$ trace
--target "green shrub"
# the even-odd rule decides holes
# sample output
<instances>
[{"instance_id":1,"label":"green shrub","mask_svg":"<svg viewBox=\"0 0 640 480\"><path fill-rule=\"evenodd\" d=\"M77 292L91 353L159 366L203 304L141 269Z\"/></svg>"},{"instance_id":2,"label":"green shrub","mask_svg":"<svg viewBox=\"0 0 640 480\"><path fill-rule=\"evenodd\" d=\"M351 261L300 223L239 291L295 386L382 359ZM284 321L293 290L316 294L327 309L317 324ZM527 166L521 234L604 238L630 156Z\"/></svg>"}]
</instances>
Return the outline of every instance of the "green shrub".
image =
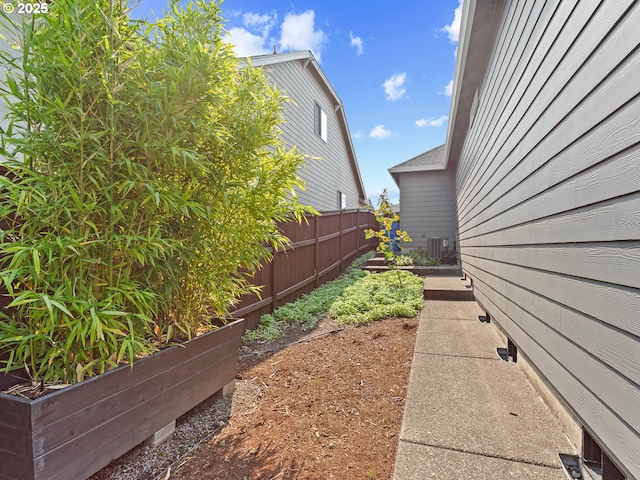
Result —
<instances>
[{"instance_id":1,"label":"green shrub","mask_svg":"<svg viewBox=\"0 0 640 480\"><path fill-rule=\"evenodd\" d=\"M412 259L413 265L420 266L437 266L441 263L439 259L430 258L426 249L424 248L415 248L410 250L406 255Z\"/></svg>"},{"instance_id":2,"label":"green shrub","mask_svg":"<svg viewBox=\"0 0 640 480\"><path fill-rule=\"evenodd\" d=\"M299 219L309 208L299 205L291 192L302 185L296 174L304 159L300 152L286 150L279 134L284 100L259 69L239 68L231 48L222 41L223 30L219 2L198 1L183 7L171 2L167 17L154 24L130 21L127 0L57 0L49 5L50 13L12 20L0 11L1 29L20 46L14 56L0 51L0 63L8 71L0 86L0 98L7 104L9 125L0 135L0 152L11 175L0 179L0 251L2 280L10 295L13 312L0 318L0 350L10 353L3 365L6 371L26 364L35 379L72 382L104 371L153 350L158 341L168 341L180 333L190 336L213 315L224 315L239 296L255 290L246 280L270 254L266 246L283 247L288 241L275 226L275 220Z\"/></svg>"},{"instance_id":3,"label":"green shrub","mask_svg":"<svg viewBox=\"0 0 640 480\"><path fill-rule=\"evenodd\" d=\"M423 279L406 271L397 270L376 274L368 274L344 290L342 294L332 305L328 314L342 324L361 324L391 316L413 317L422 309L423 301Z\"/></svg>"}]
</instances>

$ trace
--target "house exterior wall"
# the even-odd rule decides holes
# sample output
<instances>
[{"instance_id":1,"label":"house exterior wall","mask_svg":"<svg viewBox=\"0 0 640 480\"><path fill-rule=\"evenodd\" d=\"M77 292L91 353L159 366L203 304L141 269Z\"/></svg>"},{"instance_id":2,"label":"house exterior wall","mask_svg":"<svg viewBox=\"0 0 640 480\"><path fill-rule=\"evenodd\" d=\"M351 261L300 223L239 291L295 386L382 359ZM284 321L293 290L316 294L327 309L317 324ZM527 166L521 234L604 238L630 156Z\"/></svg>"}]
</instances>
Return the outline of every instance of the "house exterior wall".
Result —
<instances>
[{"instance_id":1,"label":"house exterior wall","mask_svg":"<svg viewBox=\"0 0 640 480\"><path fill-rule=\"evenodd\" d=\"M305 168L299 171L299 175L306 183L306 190L298 192L300 202L312 206L320 211L339 210L339 192L346 194L346 209L361 208L358 182L349 161L347 141L343 136L331 96L324 89L310 66L304 67L304 60L295 60L265 66L272 84L285 93L295 103L288 103L284 112L285 124L281 125L283 138L289 147L297 146L304 154L313 157L319 157L319 160L308 159ZM314 132L316 102L327 115L327 142Z\"/></svg>"},{"instance_id":2,"label":"house exterior wall","mask_svg":"<svg viewBox=\"0 0 640 480\"><path fill-rule=\"evenodd\" d=\"M456 232L455 217L454 180L453 174L446 170L400 173L399 178L401 198L400 205L400 228L407 231L412 240L411 244L404 244L408 248L426 248L428 237L443 237L454 241Z\"/></svg>"},{"instance_id":3,"label":"house exterior wall","mask_svg":"<svg viewBox=\"0 0 640 480\"><path fill-rule=\"evenodd\" d=\"M629 478L640 478L640 48L640 2L621 0L615 2L530 0L506 3L479 92L478 109L467 133L457 165L455 188L462 267L473 280L475 296L560 399Z\"/></svg>"},{"instance_id":4,"label":"house exterior wall","mask_svg":"<svg viewBox=\"0 0 640 480\"><path fill-rule=\"evenodd\" d=\"M0 99L0 128L5 129L9 122L5 119L7 112L7 106L5 103L4 99ZM15 51L10 46L11 39L5 39L0 36L0 50L15 55ZM0 64L0 82L5 83L6 75L7 72L4 64ZM2 163L5 157L0 156L0 163ZM16 13L15 12L10 15L15 17ZM3 32L6 37L7 33Z\"/></svg>"},{"instance_id":5,"label":"house exterior wall","mask_svg":"<svg viewBox=\"0 0 640 480\"><path fill-rule=\"evenodd\" d=\"M5 129L8 122L4 119L7 113L7 106L5 103L4 99L0 99L0 128ZM6 70L3 65L0 65L0 81L4 81L6 74ZM0 50L6 50L6 43L5 45L0 37ZM2 161L2 157L0 155L0 161Z\"/></svg>"}]
</instances>

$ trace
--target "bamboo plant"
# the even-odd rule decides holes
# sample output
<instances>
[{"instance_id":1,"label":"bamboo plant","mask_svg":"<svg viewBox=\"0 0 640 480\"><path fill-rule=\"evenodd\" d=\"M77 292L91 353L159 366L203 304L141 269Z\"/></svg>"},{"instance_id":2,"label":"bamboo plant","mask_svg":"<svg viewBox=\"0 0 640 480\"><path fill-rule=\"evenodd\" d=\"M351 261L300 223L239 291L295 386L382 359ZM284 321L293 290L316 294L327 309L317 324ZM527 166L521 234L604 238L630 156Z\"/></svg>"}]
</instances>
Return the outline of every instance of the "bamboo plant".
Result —
<instances>
[{"instance_id":1,"label":"bamboo plant","mask_svg":"<svg viewBox=\"0 0 640 480\"><path fill-rule=\"evenodd\" d=\"M159 341L169 341L178 335L191 336L214 315L224 316L239 296L254 290L247 280L271 254L267 246L282 247L289 241L276 229L276 220L300 219L311 208L298 204L293 189L304 187L296 174L304 159L298 151L285 148L278 129L285 100L280 92L270 87L261 69L240 68L229 46L222 42L223 28L219 2L197 1L182 7L176 2L169 4L166 17L156 22L132 21L127 0L56 0L45 14L16 18L0 13L1 27L16 41L13 52L0 52L0 61L8 71L0 86L0 101L6 102L8 126L0 134L0 154L9 173L0 179L0 263L3 282L11 301L0 319L0 353L7 355L0 365L6 371L24 365L37 381L73 383L156 350Z\"/></svg>"}]
</instances>

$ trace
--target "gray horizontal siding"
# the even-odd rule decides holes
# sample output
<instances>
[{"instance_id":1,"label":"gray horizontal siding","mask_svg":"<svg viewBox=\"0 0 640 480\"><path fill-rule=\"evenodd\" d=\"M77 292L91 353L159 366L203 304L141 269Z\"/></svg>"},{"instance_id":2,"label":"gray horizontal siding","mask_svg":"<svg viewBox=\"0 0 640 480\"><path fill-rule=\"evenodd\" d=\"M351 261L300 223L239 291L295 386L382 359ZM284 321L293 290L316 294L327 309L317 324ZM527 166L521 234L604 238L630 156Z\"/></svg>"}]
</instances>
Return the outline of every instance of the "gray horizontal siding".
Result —
<instances>
[{"instance_id":1,"label":"gray horizontal siding","mask_svg":"<svg viewBox=\"0 0 640 480\"><path fill-rule=\"evenodd\" d=\"M448 171L429 171L425 172L399 173L400 185L400 228L407 231L413 242L404 246L410 248L427 247L427 241L429 237L443 237L453 240L455 236L455 199L453 193L454 178L452 173Z\"/></svg>"},{"instance_id":2,"label":"gray horizontal siding","mask_svg":"<svg viewBox=\"0 0 640 480\"><path fill-rule=\"evenodd\" d=\"M4 101L5 100L0 99L0 127L4 130L7 126L8 122L5 118L8 112L8 108ZM14 55L17 53L10 47L10 40L5 40L0 35L0 50ZM7 71L4 65L0 65L0 82L5 83ZM10 16L16 19L18 15L15 11ZM0 163L3 163L4 157L0 155ZM6 37L8 34L7 32L3 32Z\"/></svg>"},{"instance_id":3,"label":"gray horizontal siding","mask_svg":"<svg viewBox=\"0 0 640 480\"><path fill-rule=\"evenodd\" d=\"M294 102L287 103L284 113L285 123L281 125L283 138L289 147L297 146L308 158L305 168L300 170L299 174L306 184L306 190L298 192L300 202L309 205L321 211L334 210L338 209L338 191L346 194L348 208L360 208L358 182L349 161L347 140L343 136L335 109L331 99L309 67L304 69L302 61L290 61L266 66L272 84ZM326 144L314 131L314 114L316 101L327 115L328 140Z\"/></svg>"},{"instance_id":4,"label":"gray horizontal siding","mask_svg":"<svg viewBox=\"0 0 640 480\"><path fill-rule=\"evenodd\" d=\"M564 338L550 343L549 337L555 337L555 332L535 317L525 312L503 295L498 293L477 278L474 282L476 289L476 298L491 314L493 319L507 331L510 337L527 356L535 363L535 367L544 377L556 393L573 409L578 408L581 420L592 432L596 432L597 438L601 445L607 445L609 455L621 462L628 461L624 465L633 478L637 478L637 463L633 463L638 451L637 447L640 440L637 431L629 427L613 408L602 408L602 398L587 385L581 382L579 377L583 376L584 368L578 369L576 362L566 361L567 357L581 353L580 360L588 366L595 364L590 356L585 357L584 352L574 347L567 350L566 355L560 355L562 348L567 346L567 342ZM589 369L587 374L591 376L600 372ZM617 389L623 383L617 381ZM624 404L627 408L633 404Z\"/></svg>"},{"instance_id":5,"label":"gray horizontal siding","mask_svg":"<svg viewBox=\"0 0 640 480\"><path fill-rule=\"evenodd\" d=\"M496 304L500 305L502 311L506 314L562 365L572 373L581 384L589 388L593 394L608 405L610 410L637 432L640 427L640 418L637 414L640 409L640 392L633 386L637 384L638 372L638 350L630 338L621 333L598 322L596 318L582 315L575 312L573 316L564 314L563 307L554 302L519 285L493 275L485 275L482 270L473 266L469 270L477 281L484 284L486 297ZM598 352L601 361L593 362L593 352ZM593 375L598 375L598 382L590 385ZM544 321L540 320L539 311L545 312ZM620 369L612 369L610 364L621 365ZM629 375L620 375L617 370L621 370ZM548 342L547 337L553 338L554 342ZM509 292L508 297L500 292Z\"/></svg>"},{"instance_id":6,"label":"gray horizontal siding","mask_svg":"<svg viewBox=\"0 0 640 480\"><path fill-rule=\"evenodd\" d=\"M606 451L632 477L640 478L640 229L640 28L640 4L632 1L538 1L506 2L485 78L480 87L478 109L463 146L455 178L456 203L463 270L473 279L477 298Z\"/></svg>"}]
</instances>

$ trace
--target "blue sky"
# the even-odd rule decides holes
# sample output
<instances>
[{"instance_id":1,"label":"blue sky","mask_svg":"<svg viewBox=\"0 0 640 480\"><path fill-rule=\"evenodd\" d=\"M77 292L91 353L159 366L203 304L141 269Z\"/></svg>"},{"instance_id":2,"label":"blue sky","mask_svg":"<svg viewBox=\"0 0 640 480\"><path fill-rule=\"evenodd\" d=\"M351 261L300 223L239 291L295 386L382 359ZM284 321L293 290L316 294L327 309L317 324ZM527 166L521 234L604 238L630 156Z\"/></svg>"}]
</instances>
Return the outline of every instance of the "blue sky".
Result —
<instances>
[{"instance_id":1,"label":"blue sky","mask_svg":"<svg viewBox=\"0 0 640 480\"><path fill-rule=\"evenodd\" d=\"M275 45L278 52L312 50L325 74L342 100L366 191L375 204L382 189L387 188L395 201L399 192L387 169L445 142L457 42L461 13L460 0L401 0L395 3L384 0L355 1L321 0L225 0L222 6L229 38L239 56L271 53ZM132 16L141 17L152 14L161 17L166 4L165 0L142 0Z\"/></svg>"}]
</instances>

